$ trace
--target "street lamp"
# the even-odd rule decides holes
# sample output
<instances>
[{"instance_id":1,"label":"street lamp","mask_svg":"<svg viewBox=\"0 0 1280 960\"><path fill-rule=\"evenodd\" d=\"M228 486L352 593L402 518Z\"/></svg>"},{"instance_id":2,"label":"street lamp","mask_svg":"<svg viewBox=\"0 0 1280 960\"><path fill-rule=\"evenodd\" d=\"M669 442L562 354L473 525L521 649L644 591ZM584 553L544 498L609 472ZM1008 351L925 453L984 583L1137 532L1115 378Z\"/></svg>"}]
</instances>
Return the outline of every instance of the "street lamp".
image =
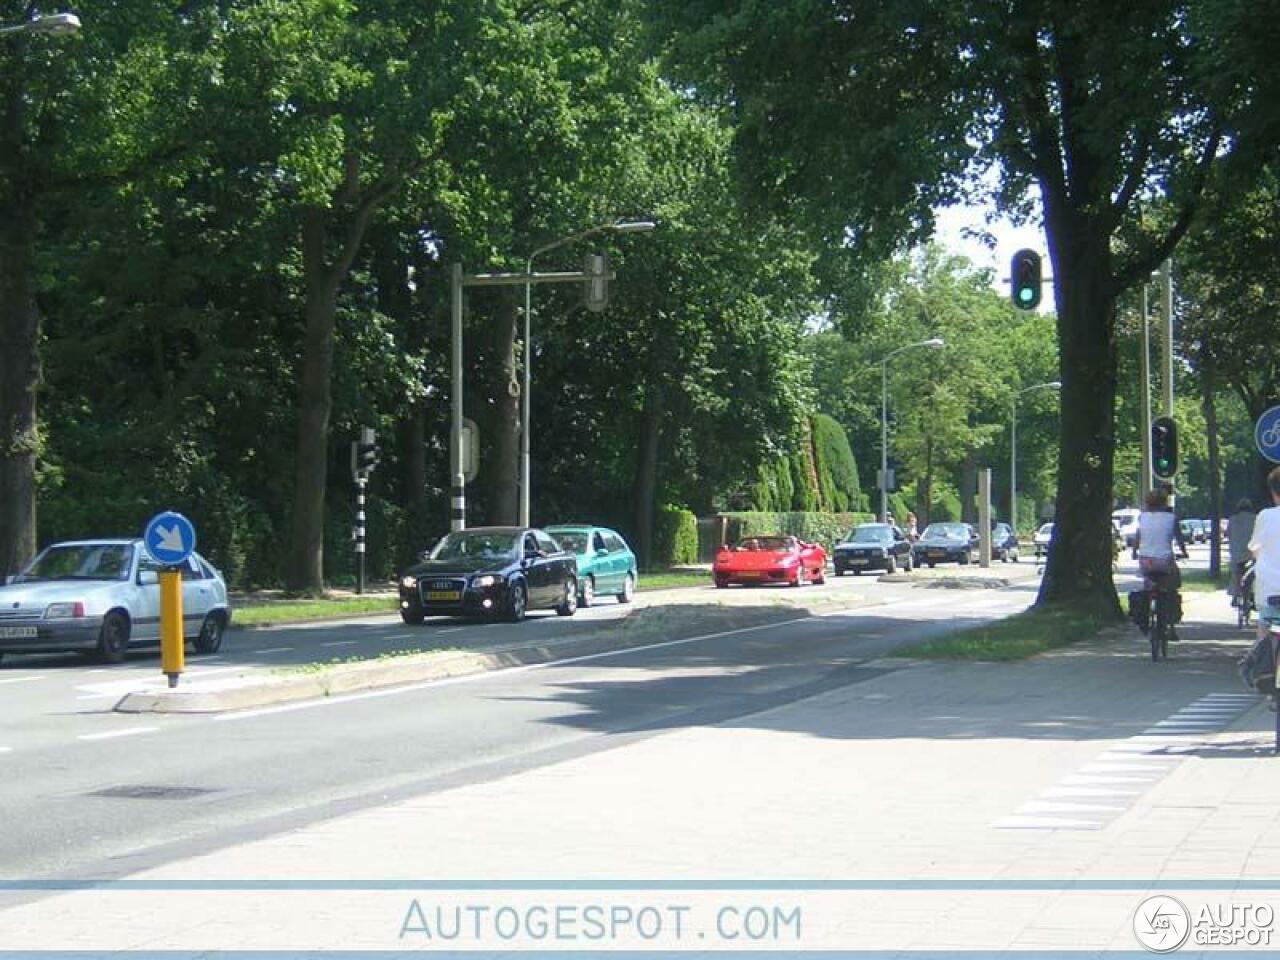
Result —
<instances>
[{"instance_id":1,"label":"street lamp","mask_svg":"<svg viewBox=\"0 0 1280 960\"><path fill-rule=\"evenodd\" d=\"M1010 486L1010 526L1016 536L1017 531L1016 520L1016 416L1018 398L1023 394L1042 389L1061 389L1061 381L1050 381L1033 385L1015 392L1012 399L1011 422L1011 463Z\"/></svg>"},{"instance_id":2,"label":"street lamp","mask_svg":"<svg viewBox=\"0 0 1280 960\"><path fill-rule=\"evenodd\" d=\"M907 345L890 352L881 360L882 374L882 392L881 471L880 475L881 501L880 519L883 524L887 522L888 464L887 399L887 366L890 359L898 354L908 350L921 347L940 348L945 345L942 338L935 337L924 341Z\"/></svg>"},{"instance_id":3,"label":"street lamp","mask_svg":"<svg viewBox=\"0 0 1280 960\"><path fill-rule=\"evenodd\" d=\"M656 225L652 220L625 220L617 219L551 242L534 250L528 258L526 268L524 326L523 338L524 352L521 423L519 524L528 527L530 523L530 431L532 346L531 339L531 297L533 266L535 258L544 253L584 238L606 232L617 233L647 232L654 229Z\"/></svg>"},{"instance_id":4,"label":"street lamp","mask_svg":"<svg viewBox=\"0 0 1280 960\"><path fill-rule=\"evenodd\" d=\"M51 35L64 35L77 32L81 26L81 22L75 14L69 13L59 13L36 17L23 23L10 26L0 27L0 34L25 33L43 33Z\"/></svg>"}]
</instances>

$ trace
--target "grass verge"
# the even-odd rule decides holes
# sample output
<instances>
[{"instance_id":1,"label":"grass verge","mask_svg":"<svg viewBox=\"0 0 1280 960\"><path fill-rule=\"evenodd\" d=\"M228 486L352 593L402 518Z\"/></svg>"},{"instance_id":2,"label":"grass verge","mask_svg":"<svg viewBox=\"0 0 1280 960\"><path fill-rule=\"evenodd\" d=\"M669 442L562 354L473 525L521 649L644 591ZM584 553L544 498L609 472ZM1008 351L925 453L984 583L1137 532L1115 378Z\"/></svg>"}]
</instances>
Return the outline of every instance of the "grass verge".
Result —
<instances>
[{"instance_id":1,"label":"grass verge","mask_svg":"<svg viewBox=\"0 0 1280 960\"><path fill-rule=\"evenodd\" d=\"M1210 578L1208 570L1183 570L1182 575L1182 592L1201 592L1205 593L1226 590L1226 577L1217 580Z\"/></svg>"},{"instance_id":2,"label":"grass verge","mask_svg":"<svg viewBox=\"0 0 1280 960\"><path fill-rule=\"evenodd\" d=\"M1024 659L1046 651L1092 637L1103 626L1110 625L1112 621L1102 621L1088 614L1062 609L1037 610L1033 609L986 625L897 650L893 656L917 659L938 659L979 661L1011 661Z\"/></svg>"},{"instance_id":3,"label":"grass verge","mask_svg":"<svg viewBox=\"0 0 1280 960\"><path fill-rule=\"evenodd\" d=\"M667 571L641 572L639 576L638 590L642 592L646 591L686 587L709 586L712 581L710 570L669 570Z\"/></svg>"},{"instance_id":4,"label":"grass verge","mask_svg":"<svg viewBox=\"0 0 1280 960\"><path fill-rule=\"evenodd\" d=\"M382 595L352 598L285 601L233 607L233 625L249 627L373 614L394 614L397 610L395 595Z\"/></svg>"}]
</instances>

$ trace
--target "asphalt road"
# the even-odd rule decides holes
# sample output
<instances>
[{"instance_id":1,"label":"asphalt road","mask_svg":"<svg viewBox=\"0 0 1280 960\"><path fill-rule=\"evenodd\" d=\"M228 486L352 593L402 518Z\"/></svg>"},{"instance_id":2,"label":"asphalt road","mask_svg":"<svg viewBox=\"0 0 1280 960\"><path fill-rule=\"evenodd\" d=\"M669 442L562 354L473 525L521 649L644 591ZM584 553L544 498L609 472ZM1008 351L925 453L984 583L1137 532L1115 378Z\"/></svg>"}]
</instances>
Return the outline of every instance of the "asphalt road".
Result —
<instances>
[{"instance_id":1,"label":"asphalt road","mask_svg":"<svg viewBox=\"0 0 1280 960\"><path fill-rule=\"evenodd\" d=\"M1018 610L1034 600L1035 579L1005 590L929 590L862 579L831 581L828 589L866 592L884 604L699 638L661 639L646 648L389 690L217 716L129 716L110 712L122 690L159 667L153 655L141 653L119 667L105 668L72 658L12 658L0 670L0 807L10 828L0 832L0 878L116 877L165 860L211 849L368 805L601 750L668 728L730 719L863 680L891 667L866 665L896 646ZM317 650L348 657L438 641L444 630L454 646L504 630L514 638L562 635L623 612L608 603L572 619L540 616L518 626L438 622L416 632L390 618L230 635L220 657L191 659L194 671L239 668L231 662L285 663L315 660Z\"/></svg>"}]
</instances>

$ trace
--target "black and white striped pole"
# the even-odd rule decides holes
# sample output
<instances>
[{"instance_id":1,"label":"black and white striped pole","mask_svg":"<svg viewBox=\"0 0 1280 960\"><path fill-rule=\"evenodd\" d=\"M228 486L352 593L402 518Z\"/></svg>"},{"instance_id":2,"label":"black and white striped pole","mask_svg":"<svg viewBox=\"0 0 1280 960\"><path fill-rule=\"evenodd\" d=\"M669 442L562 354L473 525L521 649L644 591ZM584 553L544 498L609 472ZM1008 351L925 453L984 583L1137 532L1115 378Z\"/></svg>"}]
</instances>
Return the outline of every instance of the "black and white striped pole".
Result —
<instances>
[{"instance_id":1,"label":"black and white striped pole","mask_svg":"<svg viewBox=\"0 0 1280 960\"><path fill-rule=\"evenodd\" d=\"M466 510L464 464L462 447L463 415L463 270L460 262L451 266L451 365L452 369L451 406L451 437L450 450L451 496L450 531L462 531L466 525Z\"/></svg>"},{"instance_id":2,"label":"black and white striped pole","mask_svg":"<svg viewBox=\"0 0 1280 960\"><path fill-rule=\"evenodd\" d=\"M353 478L356 484L356 520L354 531L355 551L357 555L357 594L363 594L365 583L366 527L366 492L369 475L378 462L379 452L376 441L376 434L373 428L362 427L360 441L352 441L352 468Z\"/></svg>"}]
</instances>

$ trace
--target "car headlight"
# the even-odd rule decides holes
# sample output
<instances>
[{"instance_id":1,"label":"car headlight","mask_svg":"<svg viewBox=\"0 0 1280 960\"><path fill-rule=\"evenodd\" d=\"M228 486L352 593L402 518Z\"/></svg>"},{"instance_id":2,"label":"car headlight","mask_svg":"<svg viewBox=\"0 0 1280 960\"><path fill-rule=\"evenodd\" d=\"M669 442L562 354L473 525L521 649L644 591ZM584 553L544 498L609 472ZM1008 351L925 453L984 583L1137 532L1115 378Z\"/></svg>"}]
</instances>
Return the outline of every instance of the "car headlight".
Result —
<instances>
[{"instance_id":1,"label":"car headlight","mask_svg":"<svg viewBox=\"0 0 1280 960\"><path fill-rule=\"evenodd\" d=\"M85 614L83 602L61 602L48 605L44 614L45 619L83 618Z\"/></svg>"},{"instance_id":2,"label":"car headlight","mask_svg":"<svg viewBox=\"0 0 1280 960\"><path fill-rule=\"evenodd\" d=\"M417 585L417 579L412 576L406 576L401 579L400 584L401 587L407 589L414 589Z\"/></svg>"},{"instance_id":3,"label":"car headlight","mask_svg":"<svg viewBox=\"0 0 1280 960\"><path fill-rule=\"evenodd\" d=\"M498 583L499 579L496 575L484 575L471 580L472 587L481 588L490 587Z\"/></svg>"}]
</instances>

